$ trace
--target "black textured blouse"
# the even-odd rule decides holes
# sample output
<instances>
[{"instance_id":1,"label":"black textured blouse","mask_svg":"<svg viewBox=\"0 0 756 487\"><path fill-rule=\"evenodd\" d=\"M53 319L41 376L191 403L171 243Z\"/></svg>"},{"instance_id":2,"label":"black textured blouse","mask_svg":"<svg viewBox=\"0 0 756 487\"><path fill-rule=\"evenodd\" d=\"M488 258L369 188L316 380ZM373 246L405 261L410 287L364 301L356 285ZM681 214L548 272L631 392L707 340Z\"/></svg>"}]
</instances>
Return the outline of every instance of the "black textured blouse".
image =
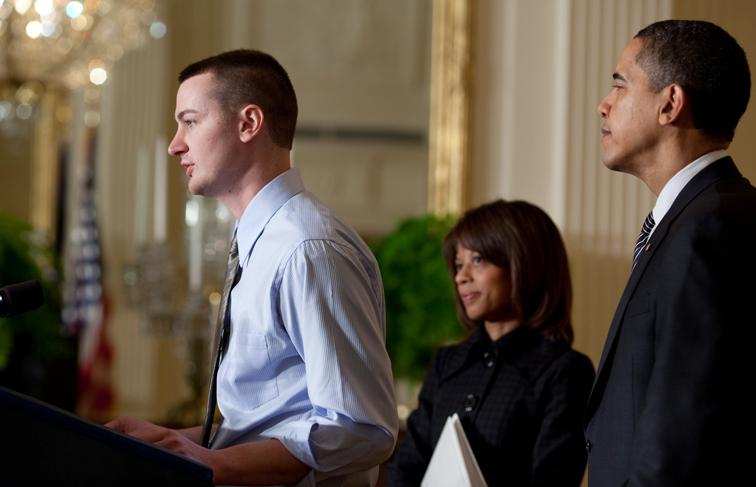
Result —
<instances>
[{"instance_id":1,"label":"black textured blouse","mask_svg":"<svg viewBox=\"0 0 756 487\"><path fill-rule=\"evenodd\" d=\"M582 426L584 409L594 378L594 368L586 356L575 351L566 343L547 340L538 334L519 327L493 343L481 327L462 343L441 348L437 353L420 392L418 409L408 417L406 434L386 472L387 486L419 486L447 418L455 412L459 415L473 451L489 486L580 486L587 457Z\"/></svg>"}]
</instances>

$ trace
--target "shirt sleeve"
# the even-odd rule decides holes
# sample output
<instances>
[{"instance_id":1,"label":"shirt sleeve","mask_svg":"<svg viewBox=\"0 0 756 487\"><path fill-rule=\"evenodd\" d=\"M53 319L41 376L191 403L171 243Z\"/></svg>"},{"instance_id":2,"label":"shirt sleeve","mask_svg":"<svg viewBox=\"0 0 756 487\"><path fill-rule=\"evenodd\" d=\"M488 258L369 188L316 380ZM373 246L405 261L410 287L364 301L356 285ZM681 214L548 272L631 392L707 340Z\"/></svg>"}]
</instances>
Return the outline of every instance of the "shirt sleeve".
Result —
<instances>
[{"instance_id":1,"label":"shirt sleeve","mask_svg":"<svg viewBox=\"0 0 756 487\"><path fill-rule=\"evenodd\" d=\"M312 409L304 419L275 428L271 431L294 456L317 471L343 474L367 469L389 458L396 440L397 420L390 361L385 346L385 324L383 298L377 266L353 248L326 240L307 240L296 249L284 267L278 300L282 322L296 350L305 363L307 390Z\"/></svg>"}]
</instances>

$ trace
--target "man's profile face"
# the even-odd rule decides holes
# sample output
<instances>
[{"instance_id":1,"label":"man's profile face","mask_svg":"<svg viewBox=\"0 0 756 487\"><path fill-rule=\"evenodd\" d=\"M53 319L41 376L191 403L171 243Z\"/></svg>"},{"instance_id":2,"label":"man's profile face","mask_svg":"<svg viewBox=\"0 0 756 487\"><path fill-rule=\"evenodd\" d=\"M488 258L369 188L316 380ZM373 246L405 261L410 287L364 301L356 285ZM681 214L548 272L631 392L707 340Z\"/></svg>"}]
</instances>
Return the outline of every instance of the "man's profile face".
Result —
<instances>
[{"instance_id":1,"label":"man's profile face","mask_svg":"<svg viewBox=\"0 0 756 487\"><path fill-rule=\"evenodd\" d=\"M188 188L191 193L212 197L218 197L234 190L234 182L238 182L234 161L238 161L239 141L233 114L224 112L214 96L215 82L213 73L204 73L192 77L182 82L177 92L175 116L177 124L177 131L168 148L170 154L181 158L181 166L185 169L188 180Z\"/></svg>"},{"instance_id":2,"label":"man's profile face","mask_svg":"<svg viewBox=\"0 0 756 487\"><path fill-rule=\"evenodd\" d=\"M643 44L641 39L634 38L625 48L613 75L612 89L599 104L597 109L602 118L601 141L604 164L610 169L629 173L637 176L641 175L646 167L654 162L661 130L659 123L659 112L662 102L661 93L653 93L650 88L648 76L636 60Z\"/></svg>"}]
</instances>

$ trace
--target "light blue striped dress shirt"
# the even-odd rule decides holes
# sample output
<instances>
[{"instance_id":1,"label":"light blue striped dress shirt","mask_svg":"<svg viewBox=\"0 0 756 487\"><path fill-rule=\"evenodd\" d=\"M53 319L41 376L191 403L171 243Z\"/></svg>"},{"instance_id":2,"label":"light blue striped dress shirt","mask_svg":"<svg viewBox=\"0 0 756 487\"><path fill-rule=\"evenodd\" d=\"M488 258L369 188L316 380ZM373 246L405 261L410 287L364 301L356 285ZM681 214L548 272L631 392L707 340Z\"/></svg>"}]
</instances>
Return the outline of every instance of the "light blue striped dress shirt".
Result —
<instances>
[{"instance_id":1,"label":"light blue striped dress shirt","mask_svg":"<svg viewBox=\"0 0 756 487\"><path fill-rule=\"evenodd\" d=\"M218 371L218 404L224 419L211 447L221 448L235 444L269 438L278 439L297 458L314 469L299 485L370 485L377 474L376 464L385 459L394 447L398 427L390 363L385 346L385 314L382 284L377 264L369 249L353 230L335 217L330 209L305 190L297 169L291 169L270 182L252 199L238 222L236 231L242 274L230 297L231 328L229 344Z\"/></svg>"}]
</instances>

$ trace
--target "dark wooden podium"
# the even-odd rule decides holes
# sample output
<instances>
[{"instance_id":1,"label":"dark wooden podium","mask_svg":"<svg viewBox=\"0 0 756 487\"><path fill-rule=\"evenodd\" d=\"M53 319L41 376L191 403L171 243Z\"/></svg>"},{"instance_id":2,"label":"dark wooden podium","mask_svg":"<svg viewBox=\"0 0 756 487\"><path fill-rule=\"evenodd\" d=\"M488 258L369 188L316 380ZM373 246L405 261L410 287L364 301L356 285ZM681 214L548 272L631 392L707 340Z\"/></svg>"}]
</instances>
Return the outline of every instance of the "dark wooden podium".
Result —
<instances>
[{"instance_id":1,"label":"dark wooden podium","mask_svg":"<svg viewBox=\"0 0 756 487\"><path fill-rule=\"evenodd\" d=\"M201 487L212 485L212 470L206 466L176 454L80 418L72 414L0 386L0 486L31 485L104 486L136 486L141 485Z\"/></svg>"}]
</instances>

